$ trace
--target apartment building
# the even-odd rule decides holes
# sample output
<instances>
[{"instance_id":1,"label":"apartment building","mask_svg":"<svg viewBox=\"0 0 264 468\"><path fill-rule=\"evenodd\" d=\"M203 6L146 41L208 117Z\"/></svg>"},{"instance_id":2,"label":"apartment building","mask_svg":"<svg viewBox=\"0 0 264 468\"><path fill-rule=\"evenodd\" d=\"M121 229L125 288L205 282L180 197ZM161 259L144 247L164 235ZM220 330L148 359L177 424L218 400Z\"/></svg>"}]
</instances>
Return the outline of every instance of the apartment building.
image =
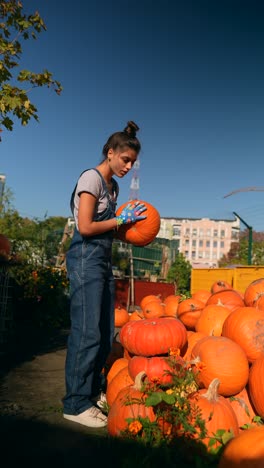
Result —
<instances>
[{"instance_id":1,"label":"apartment building","mask_svg":"<svg viewBox=\"0 0 264 468\"><path fill-rule=\"evenodd\" d=\"M240 221L237 217L233 220L223 220L204 218L167 218L161 218L161 223L160 230L157 236L159 238L165 238L171 240L179 240L179 250L191 264L193 268L209 268L218 267L218 261L230 251L231 243L239 241Z\"/></svg>"}]
</instances>

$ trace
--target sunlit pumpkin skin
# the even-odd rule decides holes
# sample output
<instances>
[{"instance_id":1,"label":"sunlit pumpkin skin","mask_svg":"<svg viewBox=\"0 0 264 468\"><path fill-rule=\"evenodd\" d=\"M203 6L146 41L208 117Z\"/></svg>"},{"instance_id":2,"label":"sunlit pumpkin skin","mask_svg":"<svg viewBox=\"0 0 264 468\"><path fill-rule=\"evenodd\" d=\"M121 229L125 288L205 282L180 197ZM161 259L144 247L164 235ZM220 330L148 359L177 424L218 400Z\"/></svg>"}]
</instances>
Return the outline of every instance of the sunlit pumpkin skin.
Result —
<instances>
[{"instance_id":1,"label":"sunlit pumpkin skin","mask_svg":"<svg viewBox=\"0 0 264 468\"><path fill-rule=\"evenodd\" d=\"M162 296L158 295L150 294L145 296L141 299L139 306L140 304L140 309L143 310L143 309L147 304L147 303L151 302L156 301L159 303L160 303L162 302L161 297Z\"/></svg>"},{"instance_id":2,"label":"sunlit pumpkin skin","mask_svg":"<svg viewBox=\"0 0 264 468\"><path fill-rule=\"evenodd\" d=\"M191 359L196 361L198 367L193 367L195 378L200 388L207 388L212 380L216 378L220 379L219 393L223 396L231 396L240 392L247 385L249 374L249 364L244 350L235 342L228 338L221 336L207 336L197 342L192 350Z\"/></svg>"},{"instance_id":3,"label":"sunlit pumpkin skin","mask_svg":"<svg viewBox=\"0 0 264 468\"><path fill-rule=\"evenodd\" d=\"M264 311L249 306L247 307L240 307L235 310L228 316L224 322L222 330L222 335L238 343L244 350L250 363L254 362L264 351Z\"/></svg>"},{"instance_id":4,"label":"sunlit pumpkin skin","mask_svg":"<svg viewBox=\"0 0 264 468\"><path fill-rule=\"evenodd\" d=\"M131 353L135 355L147 356L151 356L167 354L171 348L178 348L180 351L187 341L187 331L185 327L178 319L170 317L159 317L154 319L145 319L141 321L136 321L128 322L120 329L120 340L122 345Z\"/></svg>"},{"instance_id":5,"label":"sunlit pumpkin skin","mask_svg":"<svg viewBox=\"0 0 264 468\"><path fill-rule=\"evenodd\" d=\"M151 422L155 421L156 417L153 410L151 406L147 407L144 403L146 396L141 390L141 385L139 384L137 379L134 383L121 389L118 394L115 400L109 410L108 415L107 429L109 434L112 436L118 436L122 435L122 431L128 428L128 418L135 418L135 419L139 417L146 418L148 417Z\"/></svg>"},{"instance_id":6,"label":"sunlit pumpkin skin","mask_svg":"<svg viewBox=\"0 0 264 468\"><path fill-rule=\"evenodd\" d=\"M256 423L253 420L257 414L252 406L248 393L246 386L242 391L235 395L231 397L229 397L229 401L234 410L238 420L240 432L244 430L243 426L247 426L254 425L255 427Z\"/></svg>"},{"instance_id":7,"label":"sunlit pumpkin skin","mask_svg":"<svg viewBox=\"0 0 264 468\"><path fill-rule=\"evenodd\" d=\"M224 448L219 461L218 468L263 468L264 464L264 426L256 426L243 431L237 436L231 439Z\"/></svg>"},{"instance_id":8,"label":"sunlit pumpkin skin","mask_svg":"<svg viewBox=\"0 0 264 468\"><path fill-rule=\"evenodd\" d=\"M111 406L113 403L119 391L123 388L134 383L133 378L132 380L128 372L128 365L120 369L112 378L107 386L106 393L106 399L109 406Z\"/></svg>"},{"instance_id":9,"label":"sunlit pumpkin skin","mask_svg":"<svg viewBox=\"0 0 264 468\"><path fill-rule=\"evenodd\" d=\"M170 295L166 297L163 302L164 306L164 315L167 316L177 317L177 313L179 301L180 301L181 297L180 295Z\"/></svg>"},{"instance_id":10,"label":"sunlit pumpkin skin","mask_svg":"<svg viewBox=\"0 0 264 468\"><path fill-rule=\"evenodd\" d=\"M133 200L123 204L117 209L116 216L119 216L124 208L130 203L138 202L145 205L147 209L143 214L146 218L131 224L125 224L120 226L117 232L117 238L125 242L130 243L136 246L145 246L151 243L156 237L160 229L160 215L156 208L148 202L141 200Z\"/></svg>"},{"instance_id":11,"label":"sunlit pumpkin skin","mask_svg":"<svg viewBox=\"0 0 264 468\"><path fill-rule=\"evenodd\" d=\"M254 307L256 303L257 300L262 296L264 296L264 278L259 278L248 285L244 293L244 301L246 306L250 306Z\"/></svg>"},{"instance_id":12,"label":"sunlit pumpkin skin","mask_svg":"<svg viewBox=\"0 0 264 468\"><path fill-rule=\"evenodd\" d=\"M128 366L128 361L126 358L122 357L120 357L113 363L107 374L107 378L106 376L107 381L107 385L108 385L115 375L123 368Z\"/></svg>"},{"instance_id":13,"label":"sunlit pumpkin skin","mask_svg":"<svg viewBox=\"0 0 264 468\"><path fill-rule=\"evenodd\" d=\"M214 282L211 287L211 292L212 294L216 292L228 289L233 289L232 285L226 281L224 280L218 280Z\"/></svg>"},{"instance_id":14,"label":"sunlit pumpkin skin","mask_svg":"<svg viewBox=\"0 0 264 468\"><path fill-rule=\"evenodd\" d=\"M118 328L123 326L129 319L129 314L127 310L124 308L119 306L115 308L115 314L114 318L115 322L115 327L117 327Z\"/></svg>"},{"instance_id":15,"label":"sunlit pumpkin skin","mask_svg":"<svg viewBox=\"0 0 264 468\"><path fill-rule=\"evenodd\" d=\"M201 300L190 298L188 298L183 300L179 303L177 311L177 315L178 319L182 321L182 322L188 330L195 330L195 325L197 321L200 316L201 312L205 306L204 302L200 301Z\"/></svg>"},{"instance_id":16,"label":"sunlit pumpkin skin","mask_svg":"<svg viewBox=\"0 0 264 468\"><path fill-rule=\"evenodd\" d=\"M230 309L231 310L235 310L236 308L245 306L245 305L244 301L239 293L233 289L225 289L211 294L206 304L207 305L214 304L221 305Z\"/></svg>"},{"instance_id":17,"label":"sunlit pumpkin skin","mask_svg":"<svg viewBox=\"0 0 264 468\"><path fill-rule=\"evenodd\" d=\"M149 301L145 306L144 304L142 311L144 318L153 318L160 317L164 315L164 311L165 307L164 304L156 300L152 300L154 301Z\"/></svg>"},{"instance_id":18,"label":"sunlit pumpkin skin","mask_svg":"<svg viewBox=\"0 0 264 468\"><path fill-rule=\"evenodd\" d=\"M250 369L249 377L248 388L249 395L253 404L253 406L259 416L261 416L264 420L264 354L260 355L252 365Z\"/></svg>"},{"instance_id":19,"label":"sunlit pumpkin skin","mask_svg":"<svg viewBox=\"0 0 264 468\"><path fill-rule=\"evenodd\" d=\"M261 296L255 301L253 306L257 308L257 309L264 310L264 295L262 296Z\"/></svg>"},{"instance_id":20,"label":"sunlit pumpkin skin","mask_svg":"<svg viewBox=\"0 0 264 468\"><path fill-rule=\"evenodd\" d=\"M172 356L168 358L164 357L156 356L150 357L138 356L134 356L129 360L128 365L128 371L132 379L135 380L136 376L141 372L144 371L149 382L156 382L161 384L172 383L172 372L175 373L184 363L183 359L178 356ZM172 360L174 364L173 367L170 363Z\"/></svg>"},{"instance_id":21,"label":"sunlit pumpkin skin","mask_svg":"<svg viewBox=\"0 0 264 468\"><path fill-rule=\"evenodd\" d=\"M220 380L216 378L209 384L208 389L201 389L188 396L192 406L198 408L201 412L201 416L205 421L207 436L202 441L207 447L209 449L208 445L211 437L214 437L218 430L232 431L236 437L239 433L238 420L232 407L227 399L219 394L218 391ZM217 448L220 444L217 442L210 448Z\"/></svg>"},{"instance_id":22,"label":"sunlit pumpkin skin","mask_svg":"<svg viewBox=\"0 0 264 468\"><path fill-rule=\"evenodd\" d=\"M142 320L144 317L143 313L141 312L143 311L134 310L136 311L131 312L129 315L129 320L131 321Z\"/></svg>"},{"instance_id":23,"label":"sunlit pumpkin skin","mask_svg":"<svg viewBox=\"0 0 264 468\"><path fill-rule=\"evenodd\" d=\"M210 291L201 289L193 293L192 296L193 299L197 299L205 303L206 303L210 296L211 296L211 292Z\"/></svg>"},{"instance_id":24,"label":"sunlit pumpkin skin","mask_svg":"<svg viewBox=\"0 0 264 468\"><path fill-rule=\"evenodd\" d=\"M219 305L215 304L211 304L204 307L204 308L201 312L200 316L197 321L194 329L198 332L204 333L206 335L221 336L223 324L226 318L231 312L229 308Z\"/></svg>"},{"instance_id":25,"label":"sunlit pumpkin skin","mask_svg":"<svg viewBox=\"0 0 264 468\"><path fill-rule=\"evenodd\" d=\"M190 330L188 330L187 333L187 342L182 349L181 355L185 361L189 361L191 358L191 356L192 350L194 346L198 341L207 336L203 333Z\"/></svg>"}]
</instances>

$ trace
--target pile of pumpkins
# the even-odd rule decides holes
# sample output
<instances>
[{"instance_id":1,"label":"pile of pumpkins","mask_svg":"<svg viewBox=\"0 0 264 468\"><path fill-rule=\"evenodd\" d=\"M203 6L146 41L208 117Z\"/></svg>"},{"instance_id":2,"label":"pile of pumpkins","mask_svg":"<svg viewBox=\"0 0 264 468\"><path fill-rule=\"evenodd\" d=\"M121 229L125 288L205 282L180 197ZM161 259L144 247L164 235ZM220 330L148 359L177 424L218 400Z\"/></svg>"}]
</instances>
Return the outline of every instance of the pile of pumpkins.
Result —
<instances>
[{"instance_id":1,"label":"pile of pumpkins","mask_svg":"<svg viewBox=\"0 0 264 468\"><path fill-rule=\"evenodd\" d=\"M196 391L190 394L190 398L194 398L201 411L206 424L207 436L203 441L209 451L208 442L218 430L232 431L233 436L222 451L219 468L246 467L251 463L254 467L264 467L264 461L264 277L250 283L243 294L235 289L225 281L219 280L212 284L210 291L200 290L188 297L173 294L162 301L161 296L149 295L144 297L140 304L140 309L130 313L123 307L115 307L115 325L118 330L119 338L115 340L106 372L107 386L106 395L108 406L108 431L111 436L120 436L127 427L129 418L149 417L150 421L155 421L155 413L152 407L137 404L125 405L126 398L142 398L142 379L158 377L161 383L168 383L168 357L171 349L179 349L179 359L194 363L199 367L199 372L194 374L197 385Z\"/></svg>"}]
</instances>

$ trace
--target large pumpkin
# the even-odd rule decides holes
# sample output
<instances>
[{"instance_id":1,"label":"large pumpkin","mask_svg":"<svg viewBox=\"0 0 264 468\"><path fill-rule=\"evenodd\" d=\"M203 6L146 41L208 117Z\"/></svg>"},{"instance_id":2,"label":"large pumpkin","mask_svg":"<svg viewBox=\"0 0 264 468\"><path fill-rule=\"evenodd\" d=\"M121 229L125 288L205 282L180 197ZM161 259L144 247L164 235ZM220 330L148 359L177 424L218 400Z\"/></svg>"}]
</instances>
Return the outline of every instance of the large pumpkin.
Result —
<instances>
[{"instance_id":1,"label":"large pumpkin","mask_svg":"<svg viewBox=\"0 0 264 468\"><path fill-rule=\"evenodd\" d=\"M136 377L140 372L144 371L148 380L154 382L156 381L162 384L172 383L172 374L183 366L184 360L179 356L174 356L169 358L165 357L157 356L150 357L138 356L133 356L128 362L128 370L129 374L134 381Z\"/></svg>"},{"instance_id":2,"label":"large pumpkin","mask_svg":"<svg viewBox=\"0 0 264 468\"><path fill-rule=\"evenodd\" d=\"M201 312L205 306L205 303L197 299L192 298L188 298L179 302L177 310L177 316L179 319L185 326L188 330L195 330L195 325L197 321L200 316Z\"/></svg>"},{"instance_id":3,"label":"large pumpkin","mask_svg":"<svg viewBox=\"0 0 264 468\"><path fill-rule=\"evenodd\" d=\"M211 304L204 307L204 308L201 312L201 314L197 321L195 325L195 331L203 333L206 335L221 336L222 332L222 327L224 322L226 318L231 312L229 308L219 305L215 304Z\"/></svg>"},{"instance_id":4,"label":"large pumpkin","mask_svg":"<svg viewBox=\"0 0 264 468\"><path fill-rule=\"evenodd\" d=\"M253 404L254 408L259 416L264 417L264 354L263 354L257 358L252 365L250 369L248 387L249 395Z\"/></svg>"},{"instance_id":5,"label":"large pumpkin","mask_svg":"<svg viewBox=\"0 0 264 468\"><path fill-rule=\"evenodd\" d=\"M197 342L192 349L191 357L196 363L196 367L193 368L196 380L201 388L207 388L212 380L216 378L220 379L219 393L224 396L229 396L234 395L241 391L247 384L249 375L249 364L244 350L235 342L228 338L221 336L207 336Z\"/></svg>"},{"instance_id":6,"label":"large pumpkin","mask_svg":"<svg viewBox=\"0 0 264 468\"><path fill-rule=\"evenodd\" d=\"M146 406L144 402L146 395L141 389L141 380L143 373L137 376L134 384L127 386L120 390L108 413L108 421L107 425L108 433L112 436L117 436L122 435L122 431L129 428L128 419L130 418L135 419L148 417L151 422L155 421L156 417L151 406Z\"/></svg>"},{"instance_id":7,"label":"large pumpkin","mask_svg":"<svg viewBox=\"0 0 264 468\"><path fill-rule=\"evenodd\" d=\"M145 246L151 243L156 237L159 231L160 227L160 217L159 213L155 207L149 203L145 201L139 200L133 200L123 204L117 209L116 216L120 215L122 211L129 203L133 203L138 202L145 205L147 209L142 215L146 215L146 218L131 224L126 224L120 226L117 232L117 238L127 243L132 244L136 246Z\"/></svg>"},{"instance_id":8,"label":"large pumpkin","mask_svg":"<svg viewBox=\"0 0 264 468\"><path fill-rule=\"evenodd\" d=\"M232 431L235 436L239 434L239 429L237 417L229 401L218 393L218 390L220 382L216 377L209 385L207 390L201 389L188 396L195 415L196 413L197 415L196 408L200 410L202 419L204 419L206 428L207 434L202 440L205 445L209 448L215 448L220 445L217 440L214 445L209 445L211 437L213 439L218 430Z\"/></svg>"},{"instance_id":9,"label":"large pumpkin","mask_svg":"<svg viewBox=\"0 0 264 468\"><path fill-rule=\"evenodd\" d=\"M187 341L187 331L184 325L178 319L169 317L160 317L153 319L146 319L139 321L129 321L120 329L120 342L132 355L151 356L166 354L170 351L170 348L176 348L181 350Z\"/></svg>"},{"instance_id":10,"label":"large pumpkin","mask_svg":"<svg viewBox=\"0 0 264 468\"><path fill-rule=\"evenodd\" d=\"M222 335L229 338L240 345L244 350L250 363L254 362L258 356L260 356L264 351L264 311L249 306L247 307L240 307L230 313L223 323L222 331Z\"/></svg>"},{"instance_id":11,"label":"large pumpkin","mask_svg":"<svg viewBox=\"0 0 264 468\"><path fill-rule=\"evenodd\" d=\"M264 426L257 426L243 431L237 436L231 439L225 447L221 455L218 468L263 468L264 464Z\"/></svg>"},{"instance_id":12,"label":"large pumpkin","mask_svg":"<svg viewBox=\"0 0 264 468\"><path fill-rule=\"evenodd\" d=\"M260 278L250 283L247 287L244 294L244 301L247 307L248 306L252 306L254 307L259 298L264 295L264 278Z\"/></svg>"},{"instance_id":13,"label":"large pumpkin","mask_svg":"<svg viewBox=\"0 0 264 468\"><path fill-rule=\"evenodd\" d=\"M239 307L243 307L245 304L243 299L242 298L240 293L233 289L224 289L211 294L211 295L208 300L206 304L206 305L213 304L221 305L226 307L230 309L230 310L234 310Z\"/></svg>"}]
</instances>

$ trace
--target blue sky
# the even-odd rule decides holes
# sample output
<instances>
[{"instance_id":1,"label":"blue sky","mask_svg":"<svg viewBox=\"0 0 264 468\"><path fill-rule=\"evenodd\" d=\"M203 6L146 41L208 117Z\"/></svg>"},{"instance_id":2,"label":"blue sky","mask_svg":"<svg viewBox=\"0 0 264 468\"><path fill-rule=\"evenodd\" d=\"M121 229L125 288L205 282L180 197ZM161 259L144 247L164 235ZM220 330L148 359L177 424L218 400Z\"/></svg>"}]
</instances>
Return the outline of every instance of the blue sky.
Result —
<instances>
[{"instance_id":1,"label":"blue sky","mask_svg":"<svg viewBox=\"0 0 264 468\"><path fill-rule=\"evenodd\" d=\"M15 122L14 132L3 132L0 147L0 173L6 174L6 184L14 194L13 204L22 216L41 219L47 216L70 216L69 201L71 192L80 173L85 169L97 165L102 157L102 147L111 133L123 129L128 120L134 120L140 128L138 135L141 141L140 167L137 174L140 183L139 198L153 204L163 217L179 217L232 219L234 211L257 231L264 230L264 85L264 4L258 0L133 0L97 0L27 0L23 2L27 13L38 10L46 23L47 31L38 36L38 40L24 43L21 67L37 72L48 68L61 83L64 89L60 97L48 89L35 89L30 94L31 101L37 106L40 122L31 121L26 128ZM120 186L119 205L129 199L133 170L123 180L118 179ZM252 186L263 190L241 191L225 198L228 193Z\"/></svg>"}]
</instances>

